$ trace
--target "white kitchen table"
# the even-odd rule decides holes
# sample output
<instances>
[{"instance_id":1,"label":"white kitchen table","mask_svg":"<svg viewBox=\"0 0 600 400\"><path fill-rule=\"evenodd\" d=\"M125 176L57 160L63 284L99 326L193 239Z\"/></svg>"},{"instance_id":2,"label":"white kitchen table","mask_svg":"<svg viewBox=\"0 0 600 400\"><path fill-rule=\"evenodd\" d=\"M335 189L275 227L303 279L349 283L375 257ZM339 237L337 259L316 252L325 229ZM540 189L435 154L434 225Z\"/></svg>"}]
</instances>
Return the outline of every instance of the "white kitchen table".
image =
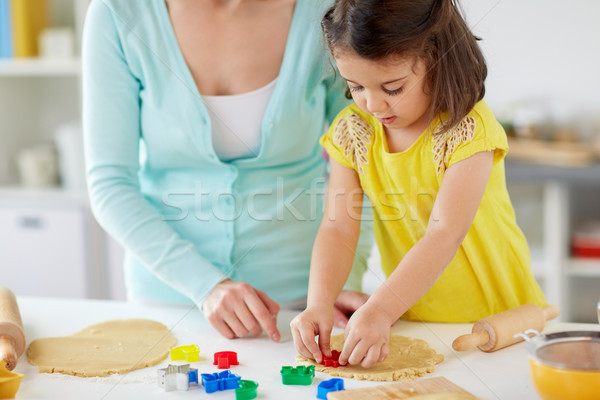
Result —
<instances>
[{"instance_id":1,"label":"white kitchen table","mask_svg":"<svg viewBox=\"0 0 600 400\"><path fill-rule=\"evenodd\" d=\"M203 361L190 364L201 373L210 373L219 371L212 364L212 357L215 351L229 350L237 352L240 365L232 367L232 371L245 379L259 381L258 399L316 399L317 386L320 381L329 379L328 375L317 372L311 386L286 386L281 383L280 368L285 365L295 365L296 353L288 324L295 314L288 311L281 311L277 322L283 338L278 344L265 337L230 340L220 337L205 320L197 309L188 307L153 307L113 301L57 299L51 298L19 297L18 302L28 343L38 338L69 335L89 325L113 319L130 318L146 318L162 322L170 328L179 341L177 345L198 344ZM454 352L450 346L454 338L471 330L471 324L437 324L400 321L393 329L393 333L425 340L446 359L428 377L443 376L481 399L494 400L539 400L530 378L523 342L490 354L476 350L460 353ZM40 374L35 366L29 365L25 353L20 359L15 372L25 374L16 399L124 399L128 400L139 399L235 399L234 390L206 394L201 386L191 386L189 391L166 392L156 384L157 369L172 363L168 358L155 366L120 375L98 378L84 378L58 374ZM600 330L598 324L549 323L545 332L564 330ZM373 382L344 379L346 389L385 384L384 382ZM334 329L334 334L341 333L340 329Z\"/></svg>"}]
</instances>

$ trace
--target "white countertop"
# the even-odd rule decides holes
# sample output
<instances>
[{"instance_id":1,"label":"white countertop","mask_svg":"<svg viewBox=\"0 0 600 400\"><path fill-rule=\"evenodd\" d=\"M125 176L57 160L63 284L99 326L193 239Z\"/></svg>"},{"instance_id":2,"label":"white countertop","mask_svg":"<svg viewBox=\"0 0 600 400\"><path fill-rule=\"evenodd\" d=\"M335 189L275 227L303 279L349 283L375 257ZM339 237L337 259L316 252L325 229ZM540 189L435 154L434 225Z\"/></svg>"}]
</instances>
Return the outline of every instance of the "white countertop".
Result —
<instances>
[{"instance_id":1,"label":"white countertop","mask_svg":"<svg viewBox=\"0 0 600 400\"><path fill-rule=\"evenodd\" d=\"M215 351L230 350L237 352L240 364L231 370L245 379L259 381L258 399L316 399L318 382L329 379L328 375L318 372L311 386L286 386L281 383L280 368L284 365L295 365L295 352L288 324L295 314L290 312L280 312L278 325L283 337L277 344L265 337L230 340L220 337L204 320L200 312L195 308L157 307L142 306L122 302L90 300L70 300L24 297L19 297L18 302L26 333L28 343L37 338L70 335L89 325L107 320L125 318L146 318L162 322L170 328L179 341L178 345L199 344L201 356L206 359L190 365L201 373L210 373L219 371L212 364L212 357ZM486 353L476 350L460 353L453 352L451 345L454 338L471 330L471 324L428 324L400 321L393 329L393 333L425 340L446 358L429 377L443 376L480 398L488 400L532 400L539 399L530 380L526 354L522 343L491 353ZM219 399L235 399L234 390L207 394L201 386L192 386L188 392L166 392L156 384L156 370L170 364L168 357L158 365L122 375L114 375L104 378L81 378L58 374L39 374L36 367L28 364L25 353L20 359L15 371L25 375L16 398L21 399L146 399L204 398ZM598 324L579 324L549 323L545 331L574 330L600 330ZM344 379L346 389L385 384L382 382L372 382ZM343 332L335 328L334 334Z\"/></svg>"}]
</instances>

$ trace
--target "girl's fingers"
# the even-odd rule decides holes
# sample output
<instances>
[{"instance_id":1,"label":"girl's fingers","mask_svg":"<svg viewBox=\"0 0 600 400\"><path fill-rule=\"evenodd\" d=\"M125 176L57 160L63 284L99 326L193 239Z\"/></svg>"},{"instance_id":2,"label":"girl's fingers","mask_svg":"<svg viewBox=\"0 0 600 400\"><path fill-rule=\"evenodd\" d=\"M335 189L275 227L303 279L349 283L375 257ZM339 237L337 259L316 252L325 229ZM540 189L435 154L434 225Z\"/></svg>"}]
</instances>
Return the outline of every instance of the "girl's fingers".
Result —
<instances>
[{"instance_id":1,"label":"girl's fingers","mask_svg":"<svg viewBox=\"0 0 600 400\"><path fill-rule=\"evenodd\" d=\"M346 335L345 341L342 350L340 354L339 359L340 364L344 364L349 363L349 358L353 351L358 341L354 339L354 336L350 335Z\"/></svg>"},{"instance_id":2,"label":"girl's fingers","mask_svg":"<svg viewBox=\"0 0 600 400\"><path fill-rule=\"evenodd\" d=\"M381 347L380 356L378 362L380 362L384 361L387 357L389 353L389 346L387 342L385 342Z\"/></svg>"},{"instance_id":3,"label":"girl's fingers","mask_svg":"<svg viewBox=\"0 0 600 400\"><path fill-rule=\"evenodd\" d=\"M308 358L312 358L312 354L304 344L301 337L299 332L295 329L292 329L292 335L293 339L296 349L300 355L301 355Z\"/></svg>"},{"instance_id":4,"label":"girl's fingers","mask_svg":"<svg viewBox=\"0 0 600 400\"><path fill-rule=\"evenodd\" d=\"M322 354L318 345L315 340L316 334L314 327L306 325L303 325L299 330L300 337L302 342L307 349L310 354L310 357L319 363L323 362L322 361Z\"/></svg>"},{"instance_id":5,"label":"girl's fingers","mask_svg":"<svg viewBox=\"0 0 600 400\"><path fill-rule=\"evenodd\" d=\"M366 368L370 368L372 366L379 360L380 356L380 354L381 346L377 345L372 345L367 351L365 356L360 363L362 367Z\"/></svg>"},{"instance_id":6,"label":"girl's fingers","mask_svg":"<svg viewBox=\"0 0 600 400\"><path fill-rule=\"evenodd\" d=\"M361 340L356 345L352 351L348 359L348 361L351 365L355 365L360 364L365 357L370 347L366 342Z\"/></svg>"},{"instance_id":7,"label":"girl's fingers","mask_svg":"<svg viewBox=\"0 0 600 400\"><path fill-rule=\"evenodd\" d=\"M319 346L321 355L324 355L328 357L331 357L332 353L331 354L330 343L331 328L327 329L328 328L321 325L319 328Z\"/></svg>"}]
</instances>

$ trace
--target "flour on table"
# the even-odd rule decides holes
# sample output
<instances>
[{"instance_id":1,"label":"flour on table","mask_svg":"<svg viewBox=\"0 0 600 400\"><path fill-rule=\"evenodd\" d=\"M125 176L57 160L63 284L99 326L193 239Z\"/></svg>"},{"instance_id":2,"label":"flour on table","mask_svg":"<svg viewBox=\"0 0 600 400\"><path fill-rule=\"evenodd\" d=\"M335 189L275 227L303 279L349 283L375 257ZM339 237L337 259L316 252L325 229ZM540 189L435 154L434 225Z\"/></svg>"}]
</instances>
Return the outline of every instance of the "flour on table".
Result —
<instances>
[{"instance_id":1,"label":"flour on table","mask_svg":"<svg viewBox=\"0 0 600 400\"><path fill-rule=\"evenodd\" d=\"M52 373L57 372L71 375L88 377L97 376L106 376L117 373L123 373L155 365L165 358L169 351L177 342L165 325L154 321L143 319L126 319L105 322L89 326L71 336L37 339L30 344L27 353L29 363L38 366L40 372Z\"/></svg>"},{"instance_id":2,"label":"flour on table","mask_svg":"<svg viewBox=\"0 0 600 400\"><path fill-rule=\"evenodd\" d=\"M384 381L407 381L434 372L434 366L443 361L444 356L434 351L424 340L395 335L390 335L389 354L385 360L376 364L369 368L364 368L360 365L339 367L338 368L326 367L302 356L297 356L296 363L303 365L315 365L315 370L325 372L332 376L352 378L359 380ZM331 349L341 351L344 343L344 334L331 336Z\"/></svg>"}]
</instances>

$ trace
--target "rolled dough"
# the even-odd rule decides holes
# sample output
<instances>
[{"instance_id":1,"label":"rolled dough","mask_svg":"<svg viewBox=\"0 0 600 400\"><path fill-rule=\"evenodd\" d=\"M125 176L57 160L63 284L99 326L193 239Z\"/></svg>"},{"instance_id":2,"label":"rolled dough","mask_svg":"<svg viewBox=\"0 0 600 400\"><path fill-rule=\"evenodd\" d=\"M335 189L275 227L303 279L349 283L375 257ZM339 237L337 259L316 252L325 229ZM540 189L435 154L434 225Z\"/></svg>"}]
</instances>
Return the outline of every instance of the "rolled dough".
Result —
<instances>
[{"instance_id":1,"label":"rolled dough","mask_svg":"<svg viewBox=\"0 0 600 400\"><path fill-rule=\"evenodd\" d=\"M109 321L89 326L71 336L37 339L30 344L27 353L29 363L39 367L39 372L51 373L56 372L72 375L88 377L95 376L105 376L117 373L122 373L155 365L165 358L169 350L178 342L165 325L154 321L142 319L126 319Z\"/></svg>"},{"instance_id":2,"label":"rolled dough","mask_svg":"<svg viewBox=\"0 0 600 400\"><path fill-rule=\"evenodd\" d=\"M444 356L435 352L424 340L395 335L390 335L389 354L385 360L376 364L368 369L361 366L326 367L302 356L297 356L296 363L303 365L315 365L315 370L325 372L332 376L352 378L359 380L384 381L405 381L414 379L434 371L434 366L443 361ZM344 334L331 336L331 349L341 351L344 343Z\"/></svg>"}]
</instances>

